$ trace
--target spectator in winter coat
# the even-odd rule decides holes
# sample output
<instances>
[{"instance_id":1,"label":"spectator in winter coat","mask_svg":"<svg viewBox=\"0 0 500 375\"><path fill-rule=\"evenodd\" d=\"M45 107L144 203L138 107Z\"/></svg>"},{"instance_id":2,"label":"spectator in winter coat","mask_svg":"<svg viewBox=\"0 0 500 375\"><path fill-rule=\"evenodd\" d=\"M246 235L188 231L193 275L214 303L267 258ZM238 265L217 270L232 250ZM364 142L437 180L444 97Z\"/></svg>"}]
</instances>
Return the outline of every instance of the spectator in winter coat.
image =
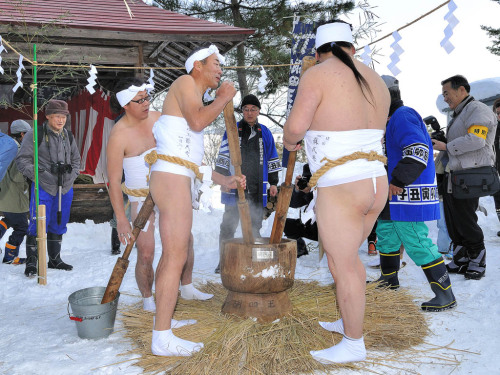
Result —
<instances>
[{"instance_id":1,"label":"spectator in winter coat","mask_svg":"<svg viewBox=\"0 0 500 375\"><path fill-rule=\"evenodd\" d=\"M496 156L496 161L495 165L498 173L500 173L500 98L495 100L493 104L493 110L495 115L497 119L497 128L495 136L495 140L494 144ZM500 220L500 191L494 194L494 200L496 212L499 220ZM497 236L500 236L500 231L497 232Z\"/></svg>"},{"instance_id":2,"label":"spectator in winter coat","mask_svg":"<svg viewBox=\"0 0 500 375\"><path fill-rule=\"evenodd\" d=\"M483 233L477 222L478 218L475 212L478 208L479 198L456 199L452 194L450 171L458 171L470 168L495 165L494 140L497 127L497 120L489 107L469 95L470 85L465 77L456 75L441 82L443 96L445 101L453 111L452 118L447 127L447 143L433 139L433 146L435 150L446 150L449 159L445 172L443 195L444 210L447 228L453 244L453 259L447 266L449 272L465 274L465 278L479 280L485 275L486 261L486 252Z\"/></svg>"},{"instance_id":3,"label":"spectator in winter coat","mask_svg":"<svg viewBox=\"0 0 500 375\"><path fill-rule=\"evenodd\" d=\"M3 259L3 263L16 264L16 265L25 263L26 258L19 258L19 248L27 232L28 226L29 196L28 192L29 186L25 177L19 171L13 160L0 184L0 210L3 214L3 219L0 219L0 237L1 239L9 227L13 227L13 231L8 240L5 246L5 253ZM10 130L12 138L19 148L23 138L26 133L31 130L30 124L23 120L14 120L11 125Z\"/></svg>"},{"instance_id":4,"label":"spectator in winter coat","mask_svg":"<svg viewBox=\"0 0 500 375\"><path fill-rule=\"evenodd\" d=\"M0 131L0 180L1 182L11 162L16 156L18 149L15 141L6 134L5 134Z\"/></svg>"},{"instance_id":5,"label":"spectator in winter coat","mask_svg":"<svg viewBox=\"0 0 500 375\"><path fill-rule=\"evenodd\" d=\"M47 250L49 257L48 268L67 270L72 270L72 266L62 261L60 254L61 250L62 236L67 230L66 226L69 220L71 204L73 197L73 182L79 174L80 164L80 154L75 140L71 132L64 128L69 113L67 103L60 100L50 100L46 106L45 112L47 120L38 131L38 153L39 205L46 205ZM25 275L29 277L36 275L38 258L36 243L37 226L36 221L35 182L33 140L33 130L29 130L25 136L16 160L17 167L23 175L33 182L31 186L30 211L30 218L26 243L26 253L27 257ZM59 207L59 198L62 203Z\"/></svg>"}]
</instances>

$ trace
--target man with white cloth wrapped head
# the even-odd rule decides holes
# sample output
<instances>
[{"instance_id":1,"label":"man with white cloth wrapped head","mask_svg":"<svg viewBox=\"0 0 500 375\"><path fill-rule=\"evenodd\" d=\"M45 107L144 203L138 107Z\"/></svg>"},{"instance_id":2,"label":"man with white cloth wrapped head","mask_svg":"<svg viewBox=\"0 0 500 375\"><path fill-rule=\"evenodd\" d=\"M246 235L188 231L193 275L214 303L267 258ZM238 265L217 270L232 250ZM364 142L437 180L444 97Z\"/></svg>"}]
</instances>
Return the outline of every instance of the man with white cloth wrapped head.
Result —
<instances>
[{"instance_id":1,"label":"man with white cloth wrapped head","mask_svg":"<svg viewBox=\"0 0 500 375\"><path fill-rule=\"evenodd\" d=\"M161 112L149 110L151 98L148 92L153 87L137 78L128 77L120 80L115 87L116 94L111 97L110 104L112 110L117 113L124 112L112 129L107 146L107 165L110 197L117 220L117 229L120 241L125 245L133 239L132 228L125 213L121 184L122 175L123 171L125 175L125 186L132 206L131 215L134 222L146 196L138 196L141 189L147 189L149 169L143 157L150 151L156 149L156 142L152 132L153 126L160 116ZM154 275L153 263L155 246L154 231L155 214L153 211L146 227L136 241L138 251L137 262L135 270L136 280L143 299L143 310L154 312L156 308L152 290ZM192 273L194 261L193 242L191 238L186 264L182 273L180 290L181 298L188 299L205 300L214 296L203 293L195 288L192 283ZM183 322L173 320L172 324L178 328Z\"/></svg>"},{"instance_id":2,"label":"man with white cloth wrapped head","mask_svg":"<svg viewBox=\"0 0 500 375\"><path fill-rule=\"evenodd\" d=\"M154 355L171 356L188 356L202 349L204 344L181 339L172 334L171 321L176 303L179 280L187 257L192 225L192 199L191 186L195 173L187 167L166 160L158 160L152 165L150 181L150 190L153 199L159 210L159 225L162 244L162 254L156 272L156 319L154 324L151 349ZM223 82L217 90L215 100L207 106L203 105L202 98L207 89L216 89L219 85L222 73L221 65L224 61L215 45L192 52L185 63L187 74L178 78L173 82L163 103L162 114L153 127L158 156L176 157L196 166L200 166L204 155L203 130L213 122L236 93L233 82Z\"/></svg>"},{"instance_id":3,"label":"man with white cloth wrapped head","mask_svg":"<svg viewBox=\"0 0 500 375\"><path fill-rule=\"evenodd\" d=\"M313 358L323 363L339 363L361 361L367 357L363 337L363 324L365 305L365 269L358 255L358 250L370 232L387 199L388 193L388 181L382 159L382 141L390 105L390 95L384 82L378 74L355 58L351 26L343 21L336 20L316 28L316 57L319 63L305 72L300 81L296 98L290 115L284 126L283 144L289 151L298 150L297 142L305 138L308 161L312 174L311 181L318 181L316 212L319 234L328 260L328 264L336 285L337 299L342 319L335 322L320 322L323 328L341 333L344 337L340 343L330 348L311 352ZM322 166L343 157L350 159L346 163L329 169L318 178L317 172Z\"/></svg>"}]
</instances>

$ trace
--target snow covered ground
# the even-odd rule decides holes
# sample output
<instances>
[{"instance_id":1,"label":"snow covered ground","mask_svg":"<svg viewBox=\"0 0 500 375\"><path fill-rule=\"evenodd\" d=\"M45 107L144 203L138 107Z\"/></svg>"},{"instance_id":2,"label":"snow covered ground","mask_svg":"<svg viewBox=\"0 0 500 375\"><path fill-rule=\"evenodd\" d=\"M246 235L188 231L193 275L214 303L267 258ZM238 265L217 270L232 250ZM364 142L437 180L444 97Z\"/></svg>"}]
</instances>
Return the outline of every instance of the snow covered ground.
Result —
<instances>
[{"instance_id":1,"label":"snow covered ground","mask_svg":"<svg viewBox=\"0 0 500 375\"><path fill-rule=\"evenodd\" d=\"M131 348L131 342L124 339L119 319L115 325L115 332L107 338L95 341L79 339L74 323L67 317L68 296L75 291L89 287L106 285L116 260L110 253L110 228L108 224L96 224L88 222L84 224L73 223L69 225L68 232L63 239L62 258L75 267L71 272L48 270L48 281L46 286L37 285L36 280L24 277L24 266L0 265L0 373L25 375L34 374L141 374L143 369L134 365L133 357L120 355ZM457 367L432 365L407 365L403 371L374 366L373 370L380 373L465 374L498 374L500 366L500 331L498 324L500 317L498 294L500 286L500 238L496 234L500 227L491 196L480 200L490 213L487 217L478 212L480 225L483 229L488 253L486 277L479 281L466 281L463 276L452 275L453 289L458 301L458 307L448 312L427 314L432 335L426 341L442 346L452 343L451 347L462 350L449 352L461 362ZM208 280L220 281L219 276L212 273L218 262L218 241L219 227L222 217L222 209L219 204L212 212L197 211L194 215L195 261L194 277L195 283L202 283ZM408 265L400 271L400 281L403 287L411 289L417 303L430 299L432 294L422 271L407 258ZM325 258L318 264L318 251L313 252L298 259L296 273L297 279L312 279L327 283L332 282ZM118 310L141 300L134 278L135 250L130 257L131 263L122 285ZM262 236L269 236L274 214L263 223ZM373 259L366 254L366 242L359 250L362 259L366 264ZM434 222L429 224L431 237L436 241L437 229ZM158 232L157 239L155 267L161 252ZM367 269L368 277L374 279L379 275L377 270ZM10 230L0 242L3 250ZM352 370L335 373L352 374ZM25 255L23 243L21 253Z\"/></svg>"}]
</instances>

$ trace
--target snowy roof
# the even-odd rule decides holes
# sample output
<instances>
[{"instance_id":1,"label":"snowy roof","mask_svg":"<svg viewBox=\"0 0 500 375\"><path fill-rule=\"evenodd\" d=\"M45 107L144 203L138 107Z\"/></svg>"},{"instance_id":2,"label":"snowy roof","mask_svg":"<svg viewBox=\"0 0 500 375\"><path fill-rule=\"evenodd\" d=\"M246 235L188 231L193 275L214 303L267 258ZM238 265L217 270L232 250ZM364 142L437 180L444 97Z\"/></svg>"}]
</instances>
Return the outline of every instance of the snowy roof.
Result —
<instances>
[{"instance_id":1,"label":"snowy roof","mask_svg":"<svg viewBox=\"0 0 500 375\"><path fill-rule=\"evenodd\" d=\"M475 99L480 101L488 105L492 105L493 101L500 97L500 77L494 77L475 81L470 83L471 89L470 93ZM438 95L436 102L436 105L439 111L443 113L449 112L448 104L445 103L442 95Z\"/></svg>"}]
</instances>

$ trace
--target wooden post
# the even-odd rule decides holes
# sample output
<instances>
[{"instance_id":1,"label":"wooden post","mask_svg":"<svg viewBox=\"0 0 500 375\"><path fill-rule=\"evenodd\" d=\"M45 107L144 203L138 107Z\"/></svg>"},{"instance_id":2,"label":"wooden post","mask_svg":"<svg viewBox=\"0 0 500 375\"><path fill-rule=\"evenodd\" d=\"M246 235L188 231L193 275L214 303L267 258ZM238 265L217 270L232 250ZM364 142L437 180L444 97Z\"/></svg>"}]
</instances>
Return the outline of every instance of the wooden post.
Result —
<instances>
[{"instance_id":1,"label":"wooden post","mask_svg":"<svg viewBox=\"0 0 500 375\"><path fill-rule=\"evenodd\" d=\"M38 260L38 284L43 285L47 285L47 267L46 252L47 254L46 243L47 238L46 231L46 205L38 205L37 231L37 238Z\"/></svg>"}]
</instances>

